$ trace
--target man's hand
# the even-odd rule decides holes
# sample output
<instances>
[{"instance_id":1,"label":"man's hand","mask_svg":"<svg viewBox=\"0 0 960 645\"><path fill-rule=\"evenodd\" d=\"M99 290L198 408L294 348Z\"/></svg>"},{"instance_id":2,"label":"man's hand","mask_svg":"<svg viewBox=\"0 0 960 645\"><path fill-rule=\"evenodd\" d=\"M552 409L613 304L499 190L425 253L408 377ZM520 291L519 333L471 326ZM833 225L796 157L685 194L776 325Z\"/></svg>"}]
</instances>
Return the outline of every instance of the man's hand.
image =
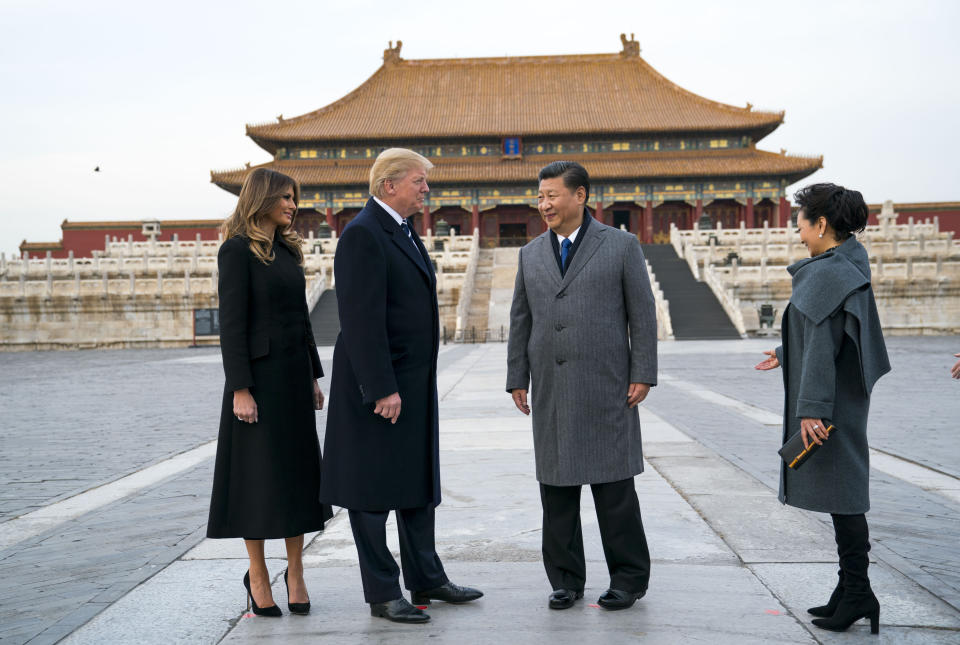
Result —
<instances>
[{"instance_id":1,"label":"man's hand","mask_svg":"<svg viewBox=\"0 0 960 645\"><path fill-rule=\"evenodd\" d=\"M649 392L651 387L649 384L641 383L630 383L627 395L627 400L628 408L632 408L634 407L645 399Z\"/></svg>"},{"instance_id":2,"label":"man's hand","mask_svg":"<svg viewBox=\"0 0 960 645\"><path fill-rule=\"evenodd\" d=\"M314 386L313 384L314 394L314 405L316 410L322 410L324 403L324 396L321 390L318 382L314 379Z\"/></svg>"},{"instance_id":3,"label":"man's hand","mask_svg":"<svg viewBox=\"0 0 960 645\"><path fill-rule=\"evenodd\" d=\"M774 369L780 366L775 350L763 351L768 357L768 358L756 365L754 369L766 371Z\"/></svg>"},{"instance_id":4,"label":"man's hand","mask_svg":"<svg viewBox=\"0 0 960 645\"><path fill-rule=\"evenodd\" d=\"M395 424L401 412L401 399L398 392L377 400L375 406L374 413L381 416Z\"/></svg>"},{"instance_id":5,"label":"man's hand","mask_svg":"<svg viewBox=\"0 0 960 645\"><path fill-rule=\"evenodd\" d=\"M807 418L801 419L801 434L805 449L808 449L811 443L815 443L819 445L828 438L828 434L823 422L821 419Z\"/></svg>"},{"instance_id":6,"label":"man's hand","mask_svg":"<svg viewBox=\"0 0 960 645\"><path fill-rule=\"evenodd\" d=\"M957 361L951 369L951 374L954 379L960 379L960 361ZM958 354L954 354L954 357L960 358L960 353L956 353Z\"/></svg>"},{"instance_id":7,"label":"man's hand","mask_svg":"<svg viewBox=\"0 0 960 645\"><path fill-rule=\"evenodd\" d=\"M530 408L527 401L527 389L515 388L511 392L516 408L526 415L530 415Z\"/></svg>"},{"instance_id":8,"label":"man's hand","mask_svg":"<svg viewBox=\"0 0 960 645\"><path fill-rule=\"evenodd\" d=\"M257 405L253 397L248 388L244 388L239 390L234 391L233 404L233 413L239 420L248 423L258 423L258 414Z\"/></svg>"}]
</instances>

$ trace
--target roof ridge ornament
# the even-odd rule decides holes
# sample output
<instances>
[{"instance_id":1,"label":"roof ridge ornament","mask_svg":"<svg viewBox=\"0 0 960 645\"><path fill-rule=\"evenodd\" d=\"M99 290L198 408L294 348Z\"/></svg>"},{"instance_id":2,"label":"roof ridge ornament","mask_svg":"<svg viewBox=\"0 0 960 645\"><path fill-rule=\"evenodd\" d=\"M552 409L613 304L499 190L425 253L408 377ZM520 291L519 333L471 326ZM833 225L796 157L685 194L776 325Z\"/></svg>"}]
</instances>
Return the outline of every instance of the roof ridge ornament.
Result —
<instances>
[{"instance_id":1,"label":"roof ridge ornament","mask_svg":"<svg viewBox=\"0 0 960 645\"><path fill-rule=\"evenodd\" d=\"M638 41L636 41L634 32L630 34L630 39L628 40L625 33L621 33L620 38L623 48L619 55L625 58L639 58L641 49Z\"/></svg>"},{"instance_id":2,"label":"roof ridge ornament","mask_svg":"<svg viewBox=\"0 0 960 645\"><path fill-rule=\"evenodd\" d=\"M389 47L383 51L383 60L386 65L390 65L402 61L400 54L402 46L402 41L398 40L395 47L394 46L393 41L389 41Z\"/></svg>"}]
</instances>

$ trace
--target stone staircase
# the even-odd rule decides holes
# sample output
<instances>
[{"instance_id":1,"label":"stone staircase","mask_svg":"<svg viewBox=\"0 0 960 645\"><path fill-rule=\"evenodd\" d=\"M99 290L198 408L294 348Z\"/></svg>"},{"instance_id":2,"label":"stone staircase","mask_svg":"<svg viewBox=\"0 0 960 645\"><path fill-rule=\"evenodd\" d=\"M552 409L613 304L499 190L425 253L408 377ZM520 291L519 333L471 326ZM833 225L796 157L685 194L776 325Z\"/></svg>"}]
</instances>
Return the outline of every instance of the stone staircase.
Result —
<instances>
[{"instance_id":1,"label":"stone staircase","mask_svg":"<svg viewBox=\"0 0 960 645\"><path fill-rule=\"evenodd\" d=\"M680 258L672 246L665 244L644 244L643 249L644 255L651 266L665 298L669 303L669 310L674 336L676 340L739 339L740 335L709 286L695 279L686 261Z\"/></svg>"},{"instance_id":2,"label":"stone staircase","mask_svg":"<svg viewBox=\"0 0 960 645\"><path fill-rule=\"evenodd\" d=\"M338 305L335 290L326 290L321 295L310 314L310 320L317 346L331 346L335 344L340 330L338 311Z\"/></svg>"}]
</instances>

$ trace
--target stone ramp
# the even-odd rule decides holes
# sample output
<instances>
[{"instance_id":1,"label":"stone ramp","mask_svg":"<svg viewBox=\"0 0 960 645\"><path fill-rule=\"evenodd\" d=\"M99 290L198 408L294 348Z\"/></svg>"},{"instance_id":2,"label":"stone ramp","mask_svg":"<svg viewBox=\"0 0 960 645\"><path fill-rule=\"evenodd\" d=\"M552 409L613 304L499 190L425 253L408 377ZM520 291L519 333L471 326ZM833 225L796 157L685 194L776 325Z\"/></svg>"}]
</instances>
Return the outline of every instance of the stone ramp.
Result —
<instances>
[{"instance_id":1,"label":"stone ramp","mask_svg":"<svg viewBox=\"0 0 960 645\"><path fill-rule=\"evenodd\" d=\"M494 256L489 304L488 326L495 335L502 329L505 335L509 328L510 320L509 318L519 258L519 248L499 248L494 251Z\"/></svg>"}]
</instances>

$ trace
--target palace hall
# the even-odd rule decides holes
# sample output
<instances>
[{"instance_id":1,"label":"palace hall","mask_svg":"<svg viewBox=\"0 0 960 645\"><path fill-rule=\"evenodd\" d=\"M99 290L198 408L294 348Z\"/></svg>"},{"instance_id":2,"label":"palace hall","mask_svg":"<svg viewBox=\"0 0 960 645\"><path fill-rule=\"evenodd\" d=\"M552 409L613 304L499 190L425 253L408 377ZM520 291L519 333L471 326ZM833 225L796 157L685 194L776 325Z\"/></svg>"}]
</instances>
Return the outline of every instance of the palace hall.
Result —
<instances>
[{"instance_id":1,"label":"palace hall","mask_svg":"<svg viewBox=\"0 0 960 645\"><path fill-rule=\"evenodd\" d=\"M756 144L783 123L784 114L718 103L685 90L657 72L641 57L639 42L622 34L619 53L551 56L408 60L401 57L401 41L385 50L381 67L355 90L335 102L310 113L265 124L247 126L247 135L275 158L263 166L289 174L301 182L302 192L297 227L303 234L328 232L327 226L339 233L366 202L369 167L382 149L397 146L415 149L436 164L429 176L431 190L423 212L413 218L418 231L453 229L466 235L479 228L481 243L486 247L519 245L546 229L536 210L536 172L552 160L567 159L581 162L591 174L590 205L602 222L634 232L644 242L667 242L671 223L688 230L699 223L754 227L788 225L790 210L786 188L822 167L822 157L805 157L761 150ZM235 194L252 167L210 173L212 182Z\"/></svg>"}]
</instances>

